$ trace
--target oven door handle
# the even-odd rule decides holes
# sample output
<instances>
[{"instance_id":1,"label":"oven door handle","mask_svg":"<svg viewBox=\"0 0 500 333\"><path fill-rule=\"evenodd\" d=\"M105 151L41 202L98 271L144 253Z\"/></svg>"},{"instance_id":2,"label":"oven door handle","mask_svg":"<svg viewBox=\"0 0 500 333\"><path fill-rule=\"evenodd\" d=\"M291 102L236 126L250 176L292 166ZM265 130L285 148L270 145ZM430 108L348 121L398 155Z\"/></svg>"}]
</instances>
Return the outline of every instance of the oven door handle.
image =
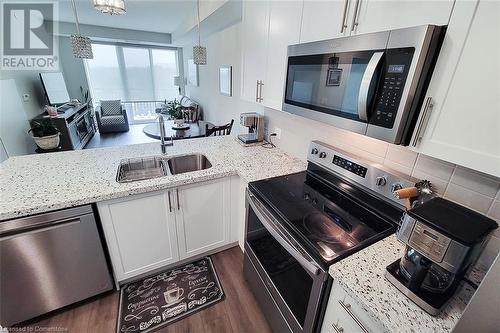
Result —
<instances>
[{"instance_id":1,"label":"oven door handle","mask_svg":"<svg viewBox=\"0 0 500 333\"><path fill-rule=\"evenodd\" d=\"M247 199L249 204L254 211L257 216L262 224L267 230L290 255L299 262L302 267L314 275L319 275L320 269L317 264L309 260L302 255L299 250L292 245L284 238L273 224L274 219L267 210L267 209L260 204L255 197L255 196L247 192Z\"/></svg>"},{"instance_id":2,"label":"oven door handle","mask_svg":"<svg viewBox=\"0 0 500 333\"><path fill-rule=\"evenodd\" d=\"M376 71L382 59L384 52L375 52L372 56L369 62L363 75L362 80L360 86L358 98L358 117L364 121L368 121L368 106L370 101L368 99L369 95L370 87L375 76Z\"/></svg>"}]
</instances>

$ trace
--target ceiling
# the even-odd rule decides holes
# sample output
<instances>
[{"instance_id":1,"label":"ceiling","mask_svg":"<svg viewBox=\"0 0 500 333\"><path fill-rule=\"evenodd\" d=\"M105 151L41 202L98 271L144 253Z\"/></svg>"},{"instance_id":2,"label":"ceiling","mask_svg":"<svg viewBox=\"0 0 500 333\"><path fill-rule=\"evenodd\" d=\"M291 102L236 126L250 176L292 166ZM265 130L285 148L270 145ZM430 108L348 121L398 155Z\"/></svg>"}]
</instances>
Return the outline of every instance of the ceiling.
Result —
<instances>
[{"instance_id":1,"label":"ceiling","mask_svg":"<svg viewBox=\"0 0 500 333\"><path fill-rule=\"evenodd\" d=\"M125 0L125 7L127 12L123 15L113 16L99 12L93 8L93 0L75 0L80 24L96 25L116 28L167 33L171 33L177 29L188 16L196 12L196 0ZM68 22L75 22L70 0L59 0L59 21Z\"/></svg>"}]
</instances>

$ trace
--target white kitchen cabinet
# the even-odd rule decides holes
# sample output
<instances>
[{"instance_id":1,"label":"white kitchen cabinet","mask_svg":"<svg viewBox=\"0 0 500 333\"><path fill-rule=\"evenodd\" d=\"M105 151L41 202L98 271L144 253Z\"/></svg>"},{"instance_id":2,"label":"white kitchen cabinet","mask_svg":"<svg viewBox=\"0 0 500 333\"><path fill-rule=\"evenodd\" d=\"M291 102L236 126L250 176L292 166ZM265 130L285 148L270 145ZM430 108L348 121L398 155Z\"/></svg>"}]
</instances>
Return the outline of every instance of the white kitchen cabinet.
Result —
<instances>
[{"instance_id":1,"label":"white kitchen cabinet","mask_svg":"<svg viewBox=\"0 0 500 333\"><path fill-rule=\"evenodd\" d=\"M242 66L241 98L251 102L260 102L259 97L261 87L258 83L265 80L266 73L267 51L269 24L269 1L243 1L243 16L241 37L243 57Z\"/></svg>"},{"instance_id":2,"label":"white kitchen cabinet","mask_svg":"<svg viewBox=\"0 0 500 333\"><path fill-rule=\"evenodd\" d=\"M325 313L321 329L321 333L352 333L367 332L374 333L383 332L383 325L379 322L372 319L366 311L357 303L355 299L344 290L337 281L334 281Z\"/></svg>"},{"instance_id":3,"label":"white kitchen cabinet","mask_svg":"<svg viewBox=\"0 0 500 333\"><path fill-rule=\"evenodd\" d=\"M500 75L500 50L499 46L500 34L500 1L458 1L455 6L435 69L426 96L428 103L424 103L411 143L416 145L413 149L421 153L489 174L500 177Z\"/></svg>"},{"instance_id":4,"label":"white kitchen cabinet","mask_svg":"<svg viewBox=\"0 0 500 333\"><path fill-rule=\"evenodd\" d=\"M344 18L346 23L353 8L349 8L352 1L347 0L339 1L317 0L304 0L303 4L302 23L300 35L300 43L304 43L321 40L336 38L348 35L349 30L344 27Z\"/></svg>"},{"instance_id":5,"label":"white kitchen cabinet","mask_svg":"<svg viewBox=\"0 0 500 333\"><path fill-rule=\"evenodd\" d=\"M286 78L287 58L287 49L288 45L299 43L301 25L300 25L302 14L302 1L271 1L269 7L270 18L269 27L267 55L266 70L266 76L262 90L262 103L266 106L277 110L281 110L282 106L284 86Z\"/></svg>"},{"instance_id":6,"label":"white kitchen cabinet","mask_svg":"<svg viewBox=\"0 0 500 333\"><path fill-rule=\"evenodd\" d=\"M177 231L179 242L179 249L181 260L223 246L229 242L230 234L229 228L231 215L231 188L229 178L213 181L189 185L181 187L176 190L176 202L175 207L176 213Z\"/></svg>"},{"instance_id":7,"label":"white kitchen cabinet","mask_svg":"<svg viewBox=\"0 0 500 333\"><path fill-rule=\"evenodd\" d=\"M348 28L354 34L367 33L409 27L427 24L442 25L447 25L455 2L454 0L427 1L415 0L400 0L396 1L384 0L350 0L353 4L350 20Z\"/></svg>"},{"instance_id":8,"label":"white kitchen cabinet","mask_svg":"<svg viewBox=\"0 0 500 333\"><path fill-rule=\"evenodd\" d=\"M231 200L231 188L232 178L223 178L212 181L192 184L163 191L136 195L97 203L97 205L113 267L116 281L120 282L131 278L175 263L181 260L206 253L238 241L238 231L231 231L233 211L240 202ZM235 222L233 227L239 230L239 225Z\"/></svg>"},{"instance_id":9,"label":"white kitchen cabinet","mask_svg":"<svg viewBox=\"0 0 500 333\"><path fill-rule=\"evenodd\" d=\"M177 240L177 232L174 213L170 211L167 191L144 194L102 202L97 204L107 244L110 254L116 280L121 281L175 262L179 260Z\"/></svg>"}]
</instances>

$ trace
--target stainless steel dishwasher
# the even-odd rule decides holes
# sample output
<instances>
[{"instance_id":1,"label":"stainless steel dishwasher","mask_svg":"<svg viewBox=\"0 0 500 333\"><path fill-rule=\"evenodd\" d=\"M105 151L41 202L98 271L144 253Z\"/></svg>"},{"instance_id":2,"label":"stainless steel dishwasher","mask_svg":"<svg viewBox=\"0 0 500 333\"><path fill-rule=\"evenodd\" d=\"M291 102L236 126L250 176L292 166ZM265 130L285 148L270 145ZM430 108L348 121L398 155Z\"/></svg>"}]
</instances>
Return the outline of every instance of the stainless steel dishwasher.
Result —
<instances>
[{"instance_id":1,"label":"stainless steel dishwasher","mask_svg":"<svg viewBox=\"0 0 500 333\"><path fill-rule=\"evenodd\" d=\"M0 325L4 327L13 325L62 307L112 289L113 286L91 205L87 205L23 218L0 222Z\"/></svg>"}]
</instances>

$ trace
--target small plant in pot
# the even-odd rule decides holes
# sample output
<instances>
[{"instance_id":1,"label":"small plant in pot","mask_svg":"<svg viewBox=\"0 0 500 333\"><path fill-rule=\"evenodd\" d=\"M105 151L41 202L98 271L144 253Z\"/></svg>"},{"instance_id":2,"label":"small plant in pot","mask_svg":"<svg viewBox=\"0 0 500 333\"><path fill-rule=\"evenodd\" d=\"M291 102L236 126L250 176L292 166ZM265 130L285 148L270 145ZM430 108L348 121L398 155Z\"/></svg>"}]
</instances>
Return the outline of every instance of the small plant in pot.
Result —
<instances>
[{"instance_id":1,"label":"small plant in pot","mask_svg":"<svg viewBox=\"0 0 500 333\"><path fill-rule=\"evenodd\" d=\"M32 133L33 140L34 140L38 147L44 150L54 149L58 147L60 142L60 133L59 131L51 119L47 118L48 119L35 120L31 122L31 128L28 132Z\"/></svg>"},{"instance_id":2,"label":"small plant in pot","mask_svg":"<svg viewBox=\"0 0 500 333\"><path fill-rule=\"evenodd\" d=\"M178 126L183 125L184 121L181 103L175 99L174 100L166 103L166 105L167 111L171 119L174 119L174 123Z\"/></svg>"}]
</instances>

